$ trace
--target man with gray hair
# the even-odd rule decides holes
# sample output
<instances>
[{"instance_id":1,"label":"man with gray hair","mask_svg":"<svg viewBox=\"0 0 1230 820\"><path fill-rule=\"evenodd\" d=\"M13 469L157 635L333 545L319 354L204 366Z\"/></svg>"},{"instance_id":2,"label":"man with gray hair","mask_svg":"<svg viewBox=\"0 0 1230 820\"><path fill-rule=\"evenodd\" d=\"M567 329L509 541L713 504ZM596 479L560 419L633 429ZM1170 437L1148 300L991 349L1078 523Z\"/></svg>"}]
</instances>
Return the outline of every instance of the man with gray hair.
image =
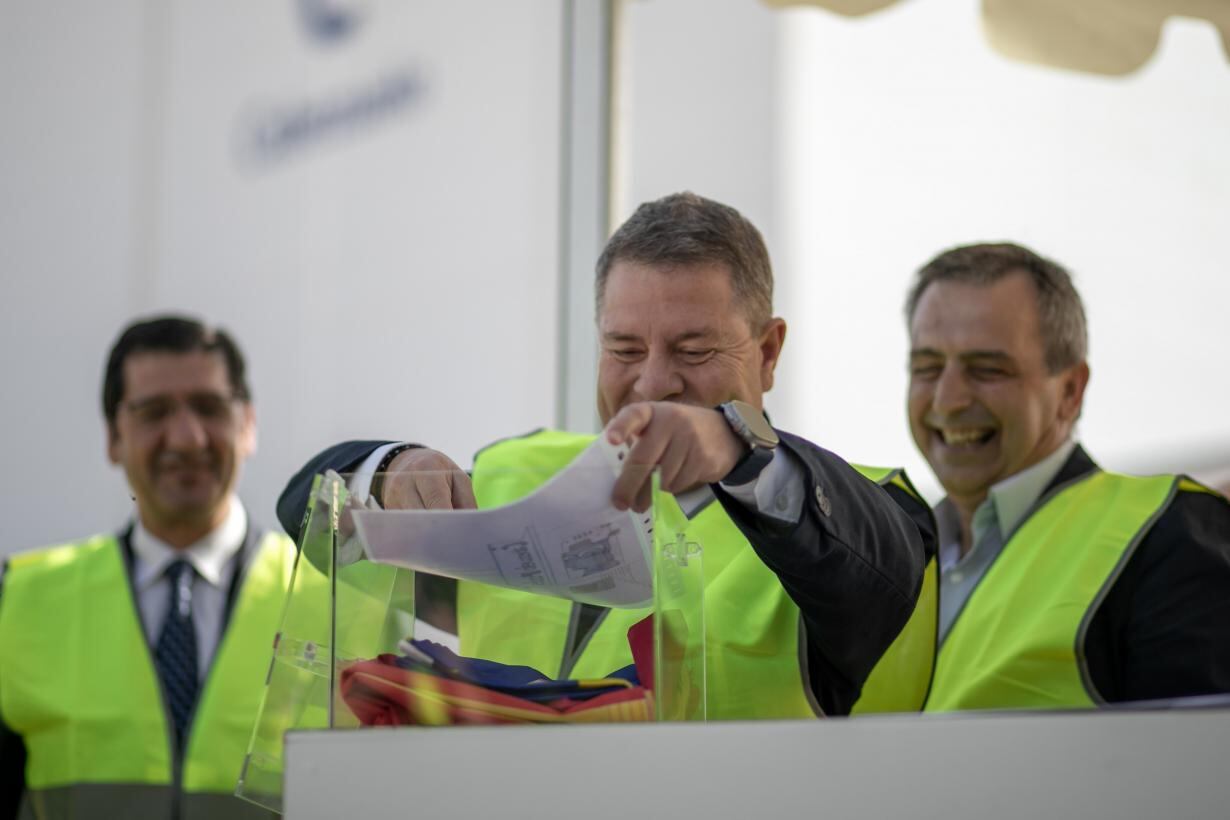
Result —
<instances>
[{"instance_id":1,"label":"man with gray hair","mask_svg":"<svg viewBox=\"0 0 1230 820\"><path fill-rule=\"evenodd\" d=\"M1090 707L1108 703L1230 692L1230 502L1183 476L1134 477L1102 471L1073 437L1089 377L1085 312L1068 272L1056 263L1014 244L977 244L943 252L920 270L906 303L911 343L908 415L914 440L948 494L936 509L940 540L941 584L940 647L928 710Z\"/></svg>"},{"instance_id":2,"label":"man with gray hair","mask_svg":"<svg viewBox=\"0 0 1230 820\"><path fill-rule=\"evenodd\" d=\"M648 507L654 470L660 470L662 490L676 495L700 489L716 502L697 509L687 528L704 547L705 599L709 652L709 714L711 718L776 718L848 713L853 709L917 709L927 688L934 648L934 591L924 585L924 567L934 567L930 512L898 471L857 468L797 436L771 428L763 413L763 394L771 388L785 337L786 322L772 315L772 275L767 250L757 229L733 208L687 192L643 204L612 236L596 267L596 307L601 349L597 388L598 412L610 443L631 445L611 497L617 509ZM476 456L472 479L441 453L414 445L362 442L338 445L312 460L291 482L279 503L279 517L290 533L297 532L313 475L326 468L385 476L371 491L385 508L496 506L512 502L557 473L595 439L593 435L547 430L495 443ZM611 610L463 581L458 585L456 611L462 653L538 669L550 677L600 677L631 662L626 635L646 610ZM529 464L538 472L515 488L486 477L512 475ZM874 668L882 685L865 686Z\"/></svg>"}]
</instances>

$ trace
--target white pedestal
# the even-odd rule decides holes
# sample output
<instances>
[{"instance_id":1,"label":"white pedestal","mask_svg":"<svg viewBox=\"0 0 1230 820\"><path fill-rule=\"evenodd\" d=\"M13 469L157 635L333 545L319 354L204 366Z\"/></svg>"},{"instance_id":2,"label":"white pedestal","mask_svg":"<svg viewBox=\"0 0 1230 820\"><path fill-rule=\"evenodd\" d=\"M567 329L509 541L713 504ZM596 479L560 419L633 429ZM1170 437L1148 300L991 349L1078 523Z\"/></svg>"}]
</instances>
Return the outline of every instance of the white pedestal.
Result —
<instances>
[{"instance_id":1,"label":"white pedestal","mask_svg":"<svg viewBox=\"0 0 1230 820\"><path fill-rule=\"evenodd\" d=\"M1018 715L900 716L827 721L370 730L292 733L287 740L285 807L288 818L480 818L554 820L649 820L653 818L869 818L1013 820L1020 818L1160 818L1230 818L1230 709Z\"/></svg>"}]
</instances>

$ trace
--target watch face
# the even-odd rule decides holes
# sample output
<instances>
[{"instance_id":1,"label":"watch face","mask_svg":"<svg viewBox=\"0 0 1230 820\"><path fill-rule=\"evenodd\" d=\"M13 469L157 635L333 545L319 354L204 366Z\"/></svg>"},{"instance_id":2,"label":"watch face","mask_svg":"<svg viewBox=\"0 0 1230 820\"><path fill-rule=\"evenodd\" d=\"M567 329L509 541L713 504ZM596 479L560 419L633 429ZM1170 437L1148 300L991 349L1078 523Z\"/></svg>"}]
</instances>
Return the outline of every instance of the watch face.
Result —
<instances>
[{"instance_id":1,"label":"watch face","mask_svg":"<svg viewBox=\"0 0 1230 820\"><path fill-rule=\"evenodd\" d=\"M738 400L732 400L728 404L742 422L754 441L750 443L757 447L770 449L776 447L779 441L778 436L760 410L745 402Z\"/></svg>"}]
</instances>

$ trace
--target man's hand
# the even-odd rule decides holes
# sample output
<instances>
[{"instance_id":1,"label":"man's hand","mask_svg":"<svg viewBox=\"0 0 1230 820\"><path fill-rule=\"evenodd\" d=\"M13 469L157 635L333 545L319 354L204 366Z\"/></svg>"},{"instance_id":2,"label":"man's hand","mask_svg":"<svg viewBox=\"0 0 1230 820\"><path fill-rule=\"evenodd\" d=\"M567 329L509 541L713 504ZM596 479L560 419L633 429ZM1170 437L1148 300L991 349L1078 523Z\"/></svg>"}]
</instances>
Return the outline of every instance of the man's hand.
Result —
<instances>
[{"instance_id":1,"label":"man's hand","mask_svg":"<svg viewBox=\"0 0 1230 820\"><path fill-rule=\"evenodd\" d=\"M470 477L453 461L441 452L425 448L413 448L398 454L389 465L382 483L380 503L384 509L477 509L476 502Z\"/></svg>"},{"instance_id":2,"label":"man's hand","mask_svg":"<svg viewBox=\"0 0 1230 820\"><path fill-rule=\"evenodd\" d=\"M612 444L631 443L631 448L612 492L612 504L619 509L633 508L642 512L651 504L653 469L661 468L661 489L671 493L682 493L700 485L718 482L730 472L746 452L746 446L735 434L718 410L670 402L641 402L625 406L606 424L605 435Z\"/></svg>"}]
</instances>

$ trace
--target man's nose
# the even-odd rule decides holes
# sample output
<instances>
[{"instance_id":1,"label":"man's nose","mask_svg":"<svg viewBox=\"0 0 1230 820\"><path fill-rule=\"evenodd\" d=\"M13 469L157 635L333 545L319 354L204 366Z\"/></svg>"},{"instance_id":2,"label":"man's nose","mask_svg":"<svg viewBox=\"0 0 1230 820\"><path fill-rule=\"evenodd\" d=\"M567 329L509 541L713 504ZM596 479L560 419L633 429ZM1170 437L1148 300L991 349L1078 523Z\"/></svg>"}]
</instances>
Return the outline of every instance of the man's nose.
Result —
<instances>
[{"instance_id":1,"label":"man's nose","mask_svg":"<svg viewBox=\"0 0 1230 820\"><path fill-rule=\"evenodd\" d=\"M949 364L944 367L937 380L932 400L932 406L934 410L946 415L961 411L968 407L972 402L972 394L967 378L959 366Z\"/></svg>"},{"instance_id":2,"label":"man's nose","mask_svg":"<svg viewBox=\"0 0 1230 820\"><path fill-rule=\"evenodd\" d=\"M176 407L175 411L168 420L166 435L168 445L174 449L183 450L198 450L204 448L209 440L204 424L193 409L185 404L181 403Z\"/></svg>"},{"instance_id":3,"label":"man's nose","mask_svg":"<svg viewBox=\"0 0 1230 820\"><path fill-rule=\"evenodd\" d=\"M667 401L682 395L684 388L684 381L669 355L651 353L643 362L634 387L638 399L645 401Z\"/></svg>"}]
</instances>

